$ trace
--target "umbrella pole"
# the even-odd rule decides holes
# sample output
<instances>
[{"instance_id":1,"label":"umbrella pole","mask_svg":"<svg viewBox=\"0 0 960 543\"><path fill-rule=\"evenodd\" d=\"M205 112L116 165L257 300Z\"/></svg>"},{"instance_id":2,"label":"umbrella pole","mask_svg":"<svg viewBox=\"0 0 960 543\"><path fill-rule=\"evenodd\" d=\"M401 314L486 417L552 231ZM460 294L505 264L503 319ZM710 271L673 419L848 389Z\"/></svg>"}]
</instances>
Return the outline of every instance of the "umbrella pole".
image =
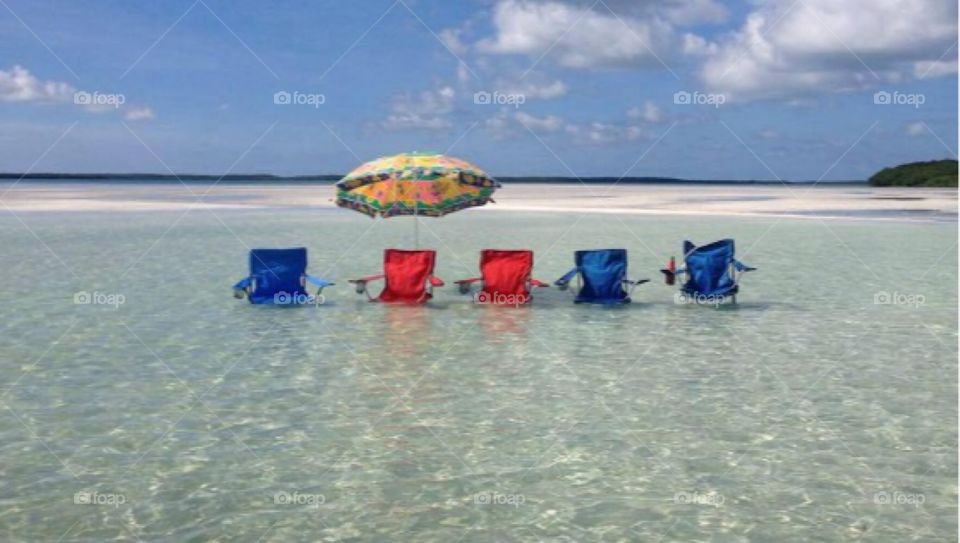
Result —
<instances>
[{"instance_id":1,"label":"umbrella pole","mask_svg":"<svg viewBox=\"0 0 960 543\"><path fill-rule=\"evenodd\" d=\"M414 205L414 249L419 249L419 231L418 210L418 206L416 202Z\"/></svg>"}]
</instances>

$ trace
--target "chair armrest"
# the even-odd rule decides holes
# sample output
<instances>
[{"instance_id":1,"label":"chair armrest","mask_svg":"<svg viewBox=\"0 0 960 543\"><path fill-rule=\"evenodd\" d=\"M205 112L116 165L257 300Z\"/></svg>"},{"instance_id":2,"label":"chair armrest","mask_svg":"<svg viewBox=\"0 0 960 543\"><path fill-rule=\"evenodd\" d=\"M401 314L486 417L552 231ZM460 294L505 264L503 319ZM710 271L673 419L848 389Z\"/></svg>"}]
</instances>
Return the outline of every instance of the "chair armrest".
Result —
<instances>
[{"instance_id":1,"label":"chair armrest","mask_svg":"<svg viewBox=\"0 0 960 543\"><path fill-rule=\"evenodd\" d=\"M349 279L348 282L356 285L356 289L355 289L358 294L362 294L367 293L368 298L370 296L368 292L366 286L368 282L385 278L386 275L380 274L378 275L373 275L360 278L356 279Z\"/></svg>"},{"instance_id":2,"label":"chair armrest","mask_svg":"<svg viewBox=\"0 0 960 543\"><path fill-rule=\"evenodd\" d=\"M326 287L336 285L333 282L317 277L305 274L305 280L310 283L320 288L324 288Z\"/></svg>"},{"instance_id":3,"label":"chair armrest","mask_svg":"<svg viewBox=\"0 0 960 543\"><path fill-rule=\"evenodd\" d=\"M378 280L385 278L385 275L381 274L377 275L366 276L361 278L348 280L349 283L359 284L360 283L366 283L371 281Z\"/></svg>"},{"instance_id":4,"label":"chair armrest","mask_svg":"<svg viewBox=\"0 0 960 543\"><path fill-rule=\"evenodd\" d=\"M434 276L430 276L429 281L430 285L433 287L443 287L445 284L443 280L439 278Z\"/></svg>"},{"instance_id":5,"label":"chair armrest","mask_svg":"<svg viewBox=\"0 0 960 543\"><path fill-rule=\"evenodd\" d=\"M242 299L245 295L249 295L251 288L253 284L253 277L248 277L243 279L236 283L233 287L233 295L235 298Z\"/></svg>"},{"instance_id":6,"label":"chair armrest","mask_svg":"<svg viewBox=\"0 0 960 543\"><path fill-rule=\"evenodd\" d=\"M476 282L482 281L482 278L477 277L471 278L455 281L455 283L458 287L459 293L461 294L465 294L469 293L471 289L471 285Z\"/></svg>"},{"instance_id":7,"label":"chair armrest","mask_svg":"<svg viewBox=\"0 0 960 543\"><path fill-rule=\"evenodd\" d=\"M579 271L579 268L574 268L553 283L562 289L561 290L566 288L569 282L576 276Z\"/></svg>"}]
</instances>

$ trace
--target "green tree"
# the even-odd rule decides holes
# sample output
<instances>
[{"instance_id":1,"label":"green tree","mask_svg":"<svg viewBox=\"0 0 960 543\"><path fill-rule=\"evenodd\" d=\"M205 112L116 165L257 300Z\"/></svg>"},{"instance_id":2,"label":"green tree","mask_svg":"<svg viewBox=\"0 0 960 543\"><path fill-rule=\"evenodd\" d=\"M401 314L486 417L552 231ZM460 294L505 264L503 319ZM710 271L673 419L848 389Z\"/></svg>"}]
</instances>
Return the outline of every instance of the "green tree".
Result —
<instances>
[{"instance_id":1,"label":"green tree","mask_svg":"<svg viewBox=\"0 0 960 543\"><path fill-rule=\"evenodd\" d=\"M868 179L871 186L910 186L933 187L958 187L958 160L947 159L923 162L909 163L883 169Z\"/></svg>"}]
</instances>

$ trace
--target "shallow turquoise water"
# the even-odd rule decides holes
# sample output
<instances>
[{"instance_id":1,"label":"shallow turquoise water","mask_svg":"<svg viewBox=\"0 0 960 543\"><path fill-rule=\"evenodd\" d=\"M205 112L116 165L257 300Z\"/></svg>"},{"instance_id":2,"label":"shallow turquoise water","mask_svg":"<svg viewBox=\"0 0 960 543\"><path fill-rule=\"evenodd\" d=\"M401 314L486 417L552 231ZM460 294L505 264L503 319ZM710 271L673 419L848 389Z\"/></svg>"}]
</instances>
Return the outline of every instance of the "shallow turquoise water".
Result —
<instances>
[{"instance_id":1,"label":"shallow turquoise water","mask_svg":"<svg viewBox=\"0 0 960 543\"><path fill-rule=\"evenodd\" d=\"M361 301L343 279L377 272L383 247L409 245L412 227L408 218L377 222L341 211L195 211L182 213L50 214L0 214L0 235L6 267L0 328L0 539L7 541L203 541L844 541L957 540L957 225L844 221L588 216L471 211L423 223L422 244L439 249L439 275L448 281L474 275L479 248L529 247L537 251L536 277L551 281L570 268L574 248L627 246L633 276L655 279L635 292L636 303L623 309L573 306L569 292L541 290L531 308L476 307L447 286L428 307L386 307ZM746 277L737 308L678 306L656 271L686 237L702 242L735 236L742 259L761 270ZM320 308L258 308L231 298L229 286L245 274L247 247L302 245L310 248L311 272L341 281ZM96 293L103 304L74 305L79 291ZM897 304L874 303L885 291Z\"/></svg>"}]
</instances>

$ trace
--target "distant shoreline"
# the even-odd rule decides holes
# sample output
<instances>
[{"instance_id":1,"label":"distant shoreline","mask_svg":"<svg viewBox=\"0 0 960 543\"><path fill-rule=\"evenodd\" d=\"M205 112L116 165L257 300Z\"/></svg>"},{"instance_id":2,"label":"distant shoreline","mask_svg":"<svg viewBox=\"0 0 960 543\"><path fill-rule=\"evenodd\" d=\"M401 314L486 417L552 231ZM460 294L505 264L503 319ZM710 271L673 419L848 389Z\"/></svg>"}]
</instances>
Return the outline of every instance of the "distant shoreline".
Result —
<instances>
[{"instance_id":1,"label":"distant shoreline","mask_svg":"<svg viewBox=\"0 0 960 543\"><path fill-rule=\"evenodd\" d=\"M246 184L278 183L291 184L333 184L343 176L330 174L283 176L268 174L232 174L224 176L200 174L178 174L96 173L89 174L71 173L0 173L0 180L60 182L113 182L150 184L155 183L197 183ZM852 185L868 185L866 180L831 181L755 180L709 179L692 179L657 177L586 177L506 176L497 178L500 182L515 184L652 184L662 185L677 184L746 185L805 185L820 184L833 186Z\"/></svg>"}]
</instances>

